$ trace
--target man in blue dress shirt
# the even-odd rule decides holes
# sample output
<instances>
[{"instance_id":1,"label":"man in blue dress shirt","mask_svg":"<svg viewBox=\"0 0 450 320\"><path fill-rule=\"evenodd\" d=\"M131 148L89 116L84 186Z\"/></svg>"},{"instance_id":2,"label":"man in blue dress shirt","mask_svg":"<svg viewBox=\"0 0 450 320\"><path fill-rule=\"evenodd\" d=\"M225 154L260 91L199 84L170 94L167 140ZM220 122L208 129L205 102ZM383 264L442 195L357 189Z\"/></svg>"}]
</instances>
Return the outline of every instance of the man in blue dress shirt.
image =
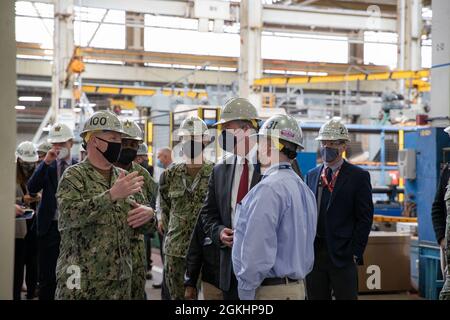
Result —
<instances>
[{"instance_id":1,"label":"man in blue dress shirt","mask_svg":"<svg viewBox=\"0 0 450 320\"><path fill-rule=\"evenodd\" d=\"M267 168L261 182L250 191L238 206L236 213L234 243L232 251L233 266L238 280L238 288L239 298L245 300L287 299L292 300L300 300L305 299L305 291L304 280L306 276L312 269L314 261L314 240L316 232L317 216L316 202L314 195L308 187L292 169L290 161L296 158L297 150L303 148L302 143L303 139L301 129L294 118L284 115L275 115L266 121L259 132L259 153L261 164Z\"/></svg>"}]
</instances>

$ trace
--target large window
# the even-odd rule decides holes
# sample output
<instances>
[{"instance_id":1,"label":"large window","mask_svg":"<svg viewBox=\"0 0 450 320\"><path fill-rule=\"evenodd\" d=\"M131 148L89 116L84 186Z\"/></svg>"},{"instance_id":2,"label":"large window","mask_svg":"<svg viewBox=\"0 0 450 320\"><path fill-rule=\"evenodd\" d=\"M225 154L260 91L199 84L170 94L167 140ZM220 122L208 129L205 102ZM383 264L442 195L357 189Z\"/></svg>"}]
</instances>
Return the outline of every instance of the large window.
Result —
<instances>
[{"instance_id":1,"label":"large window","mask_svg":"<svg viewBox=\"0 0 450 320\"><path fill-rule=\"evenodd\" d=\"M74 33L74 41L76 45L117 49L125 49L125 11L111 10L82 7L76 7L75 10Z\"/></svg>"},{"instance_id":2,"label":"large window","mask_svg":"<svg viewBox=\"0 0 450 320\"><path fill-rule=\"evenodd\" d=\"M379 32L375 32L369 31L364 34L365 45L364 43L364 63L366 64L383 65L388 66L393 69L397 67L397 34L393 33Z\"/></svg>"},{"instance_id":3,"label":"large window","mask_svg":"<svg viewBox=\"0 0 450 320\"><path fill-rule=\"evenodd\" d=\"M16 34L16 41L21 42L39 43L42 48L49 49L53 48L53 5L41 3L34 3L23 1L16 1L16 16L15 20L16 24L15 28Z\"/></svg>"},{"instance_id":4,"label":"large window","mask_svg":"<svg viewBox=\"0 0 450 320\"><path fill-rule=\"evenodd\" d=\"M144 46L146 51L193 54L238 57L240 52L240 44L239 25L229 26L225 26L223 33L203 32L198 32L198 20L194 19L189 19L169 17L159 17L151 15L145 15L145 37ZM208 29L212 30L212 21Z\"/></svg>"},{"instance_id":5,"label":"large window","mask_svg":"<svg viewBox=\"0 0 450 320\"><path fill-rule=\"evenodd\" d=\"M431 68L432 64L432 49L431 40L426 40L422 42L421 53L422 64L422 68Z\"/></svg>"},{"instance_id":6,"label":"large window","mask_svg":"<svg viewBox=\"0 0 450 320\"><path fill-rule=\"evenodd\" d=\"M268 32L263 32L262 41L262 58L273 59L320 62L343 63L348 63L348 43L346 37L328 36L323 36L303 34L276 33Z\"/></svg>"}]
</instances>

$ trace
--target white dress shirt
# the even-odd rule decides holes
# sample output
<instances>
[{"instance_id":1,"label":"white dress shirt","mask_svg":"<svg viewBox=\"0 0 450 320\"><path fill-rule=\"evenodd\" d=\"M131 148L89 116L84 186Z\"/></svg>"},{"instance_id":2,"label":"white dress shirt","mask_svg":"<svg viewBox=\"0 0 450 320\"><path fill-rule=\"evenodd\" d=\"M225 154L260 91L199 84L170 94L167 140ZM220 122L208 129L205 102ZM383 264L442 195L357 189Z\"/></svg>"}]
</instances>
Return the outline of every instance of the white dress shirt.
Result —
<instances>
[{"instance_id":1,"label":"white dress shirt","mask_svg":"<svg viewBox=\"0 0 450 320\"><path fill-rule=\"evenodd\" d=\"M242 172L243 171L244 157L236 155L236 163L235 167L232 187L231 194L231 221L234 229L234 220L236 205L237 198ZM253 177L254 170L254 166L257 162L257 147L255 146L245 157L248 162L249 175L248 182L248 190L250 191L251 182Z\"/></svg>"}]
</instances>

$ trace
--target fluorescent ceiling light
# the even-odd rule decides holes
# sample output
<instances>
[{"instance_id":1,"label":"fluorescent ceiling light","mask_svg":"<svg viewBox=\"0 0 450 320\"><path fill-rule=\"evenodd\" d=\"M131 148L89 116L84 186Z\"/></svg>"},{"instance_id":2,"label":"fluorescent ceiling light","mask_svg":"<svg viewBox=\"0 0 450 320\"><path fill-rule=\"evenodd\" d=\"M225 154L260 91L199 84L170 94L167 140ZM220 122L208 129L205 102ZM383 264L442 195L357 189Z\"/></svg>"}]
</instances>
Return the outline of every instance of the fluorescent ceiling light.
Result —
<instances>
[{"instance_id":1,"label":"fluorescent ceiling light","mask_svg":"<svg viewBox=\"0 0 450 320\"><path fill-rule=\"evenodd\" d=\"M22 110L26 109L26 107L22 105L16 105L15 108L17 110Z\"/></svg>"},{"instance_id":2,"label":"fluorescent ceiling light","mask_svg":"<svg viewBox=\"0 0 450 320\"><path fill-rule=\"evenodd\" d=\"M38 102L42 101L42 97L38 96L22 96L17 100L22 101L34 102Z\"/></svg>"}]
</instances>

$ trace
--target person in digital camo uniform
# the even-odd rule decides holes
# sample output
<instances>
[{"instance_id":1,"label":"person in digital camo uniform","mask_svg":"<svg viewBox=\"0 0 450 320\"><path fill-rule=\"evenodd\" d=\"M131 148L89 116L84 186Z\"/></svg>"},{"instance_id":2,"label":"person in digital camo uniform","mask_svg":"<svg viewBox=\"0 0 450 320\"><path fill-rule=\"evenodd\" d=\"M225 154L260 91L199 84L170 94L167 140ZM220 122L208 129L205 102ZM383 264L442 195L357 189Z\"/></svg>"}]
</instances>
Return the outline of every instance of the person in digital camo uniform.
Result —
<instances>
[{"instance_id":1,"label":"person in digital camo uniform","mask_svg":"<svg viewBox=\"0 0 450 320\"><path fill-rule=\"evenodd\" d=\"M129 172L138 172L138 175L144 177L144 184L142 187L142 198L140 193L134 195L138 203L146 204L155 209L156 198L158 189L157 184L150 175L147 170L137 163L133 162L136 157L139 146L143 139L143 133L139 126L134 121L126 120L121 122L125 133L122 139L122 148L118 160L115 165ZM146 279L146 254L144 239L144 235L130 228L131 233L132 259L132 263L133 271L132 276L131 299L144 300L146 299L145 287ZM156 231L156 227L152 232Z\"/></svg>"},{"instance_id":2,"label":"person in digital camo uniform","mask_svg":"<svg viewBox=\"0 0 450 320\"><path fill-rule=\"evenodd\" d=\"M57 267L57 282L56 299L131 299L132 270L131 228L143 232L149 232L154 225L154 213L152 209L138 202L143 196L141 190L145 179L136 172L128 174L123 170L112 165L119 158L123 128L116 115L108 111L100 111L94 113L86 122L81 133L88 155L84 161L65 170L58 187L57 196L59 214L59 228L61 235L61 244Z\"/></svg>"},{"instance_id":3,"label":"person in digital camo uniform","mask_svg":"<svg viewBox=\"0 0 450 320\"><path fill-rule=\"evenodd\" d=\"M163 228L166 232L164 244L165 259L164 264L167 286L172 300L184 300L184 276L186 268L186 256L191 236L207 191L208 181L213 167L213 163L203 160L204 143L209 141L209 133L206 125L199 117L189 117L184 120L180 126L178 135L182 138L182 148L184 156L186 162L176 164L165 171L160 178L160 200L162 215L162 222Z\"/></svg>"}]
</instances>

